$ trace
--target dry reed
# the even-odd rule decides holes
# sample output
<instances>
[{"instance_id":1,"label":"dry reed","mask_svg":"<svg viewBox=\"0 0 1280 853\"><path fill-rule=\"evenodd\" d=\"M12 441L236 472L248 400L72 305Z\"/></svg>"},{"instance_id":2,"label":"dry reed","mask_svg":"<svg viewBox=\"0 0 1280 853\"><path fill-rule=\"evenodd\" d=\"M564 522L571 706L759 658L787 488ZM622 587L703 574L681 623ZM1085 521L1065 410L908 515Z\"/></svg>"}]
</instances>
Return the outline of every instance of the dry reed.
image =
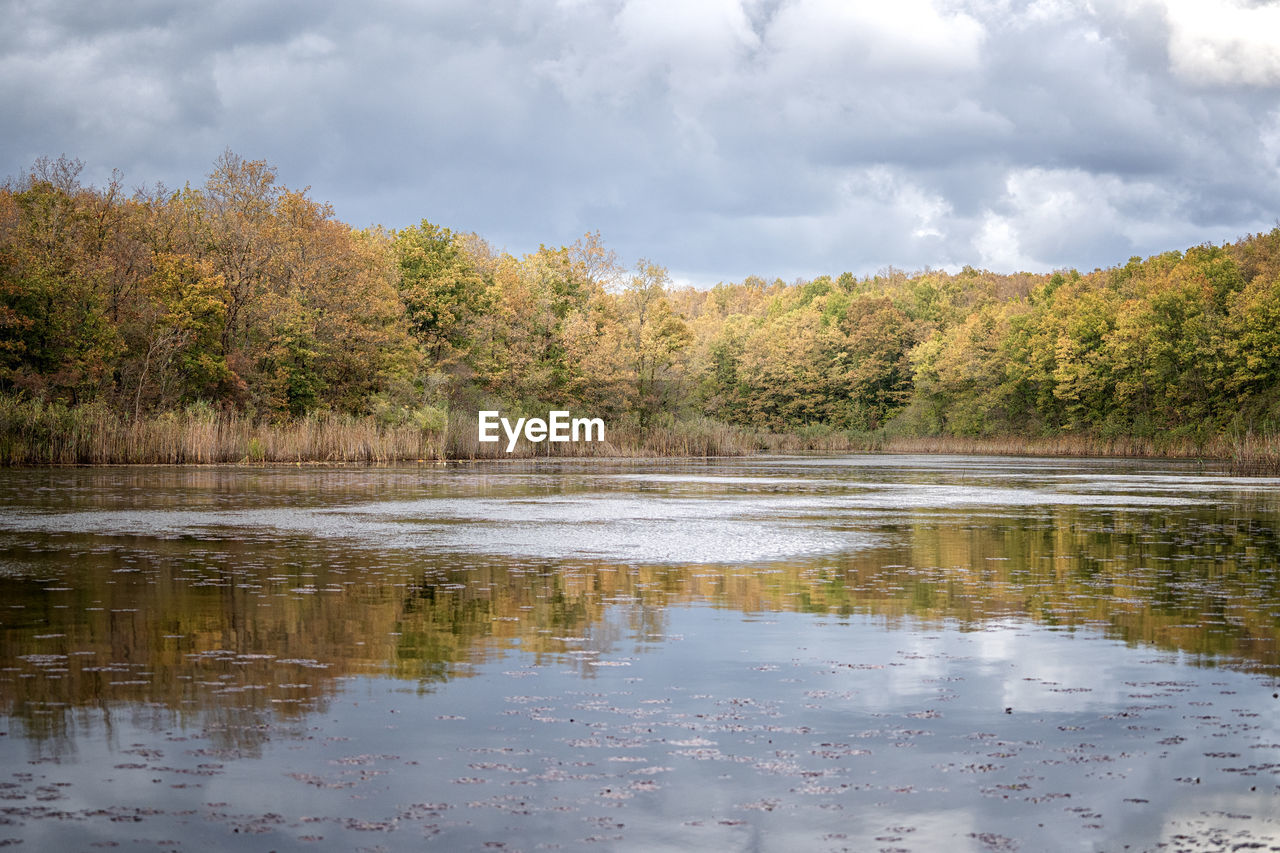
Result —
<instances>
[{"instance_id":1,"label":"dry reed","mask_svg":"<svg viewBox=\"0 0 1280 853\"><path fill-rule=\"evenodd\" d=\"M201 407L132 419L121 417L102 405L74 407L0 397L0 465L283 463L364 463L552 457L720 456L752 453L762 446L754 433L704 419L641 430L633 426L608 430L605 441L547 442L531 443L521 437L510 454L505 441L480 443L475 413L451 412L442 430L423 430L411 425L388 426L371 417L315 415L284 423L256 422L235 413L222 413Z\"/></svg>"},{"instance_id":2,"label":"dry reed","mask_svg":"<svg viewBox=\"0 0 1280 853\"><path fill-rule=\"evenodd\" d=\"M1226 462L1229 472L1240 475L1259 475L1280 474L1280 437L1250 434L1243 436L1218 435L1204 442L1185 437L1154 438L1129 436L1107 437L1080 435L1044 437L1007 436L985 437L943 436L939 437L883 436L865 438L857 449L866 452L982 455L1109 458L1114 457L1212 460Z\"/></svg>"},{"instance_id":3,"label":"dry reed","mask_svg":"<svg viewBox=\"0 0 1280 853\"><path fill-rule=\"evenodd\" d=\"M234 413L221 413L201 406L132 420L96 404L75 407L0 396L0 465L85 464L350 463L565 457L737 456L759 452L865 452L1080 457L1132 457L1224 460L1235 474L1280 475L1280 435L1217 436L1204 443L1185 438L1104 437L1084 435L1045 437L921 437L847 433L817 427L784 434L757 432L702 418L642 428L630 423L609 428L604 442L531 443L521 437L510 454L506 442L479 443L476 414L452 411L442 429L424 430L412 425L388 426L371 417L315 415L281 424L258 422Z\"/></svg>"},{"instance_id":4,"label":"dry reed","mask_svg":"<svg viewBox=\"0 0 1280 853\"><path fill-rule=\"evenodd\" d=\"M443 458L441 437L410 426L387 427L371 419L337 415L307 417L283 424L256 422L238 415L201 409L164 413L135 420L120 417L103 406L64 407L60 405L0 398L0 464L193 464L251 462L326 462L367 463Z\"/></svg>"}]
</instances>

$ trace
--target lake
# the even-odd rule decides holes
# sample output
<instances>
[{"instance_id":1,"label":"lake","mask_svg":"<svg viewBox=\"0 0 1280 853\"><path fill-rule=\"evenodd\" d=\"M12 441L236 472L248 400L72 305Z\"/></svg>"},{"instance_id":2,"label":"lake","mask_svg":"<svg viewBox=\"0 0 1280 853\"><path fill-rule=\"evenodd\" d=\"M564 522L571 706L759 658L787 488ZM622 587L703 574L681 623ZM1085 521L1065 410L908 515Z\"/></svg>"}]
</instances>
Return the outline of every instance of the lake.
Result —
<instances>
[{"instance_id":1,"label":"lake","mask_svg":"<svg viewBox=\"0 0 1280 853\"><path fill-rule=\"evenodd\" d=\"M920 456L800 457L717 460L551 461L401 468L85 468L0 471L0 844L35 850L750 850L963 851L1280 849L1280 479L1231 477L1197 463Z\"/></svg>"}]
</instances>

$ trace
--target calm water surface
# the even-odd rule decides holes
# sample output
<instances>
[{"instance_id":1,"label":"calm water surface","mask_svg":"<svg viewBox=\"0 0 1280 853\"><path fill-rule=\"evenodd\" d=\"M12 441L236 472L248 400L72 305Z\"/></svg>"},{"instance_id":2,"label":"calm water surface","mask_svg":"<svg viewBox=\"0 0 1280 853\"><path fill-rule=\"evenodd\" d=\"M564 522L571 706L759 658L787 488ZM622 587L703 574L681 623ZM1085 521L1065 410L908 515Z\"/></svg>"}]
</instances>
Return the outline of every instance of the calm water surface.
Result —
<instances>
[{"instance_id":1,"label":"calm water surface","mask_svg":"<svg viewBox=\"0 0 1280 853\"><path fill-rule=\"evenodd\" d=\"M1280 849L1280 479L1234 478L1193 464L940 457L869 457L599 463L578 461L428 468L142 468L0 471L0 844L35 850L420 850L829 850L1066 851Z\"/></svg>"}]
</instances>

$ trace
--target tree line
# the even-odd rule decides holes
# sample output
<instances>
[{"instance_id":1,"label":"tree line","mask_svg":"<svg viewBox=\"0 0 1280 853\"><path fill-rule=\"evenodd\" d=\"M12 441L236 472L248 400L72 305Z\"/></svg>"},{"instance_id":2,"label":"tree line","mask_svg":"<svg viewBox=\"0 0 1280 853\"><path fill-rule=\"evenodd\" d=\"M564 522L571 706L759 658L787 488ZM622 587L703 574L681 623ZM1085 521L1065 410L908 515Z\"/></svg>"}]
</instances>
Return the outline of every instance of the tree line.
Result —
<instances>
[{"instance_id":1,"label":"tree line","mask_svg":"<svg viewBox=\"0 0 1280 853\"><path fill-rule=\"evenodd\" d=\"M788 282L752 278L703 290L674 288L664 267L645 260L625 270L597 234L516 257L472 235L427 222L399 230L353 228L337 220L331 207L279 184L274 168L227 151L201 185L125 192L118 175L102 188L81 183L79 161L42 159L0 188L0 396L99 407L136 419L199 406L271 423L331 412L428 430L442 429L449 412L501 408L516 414L565 408L643 429L701 418L758 430L979 436L1000 435L1209 436L1275 432L1280 414L1280 228L1220 246L1202 245L1087 273L1001 274L972 269L828 276Z\"/></svg>"}]
</instances>

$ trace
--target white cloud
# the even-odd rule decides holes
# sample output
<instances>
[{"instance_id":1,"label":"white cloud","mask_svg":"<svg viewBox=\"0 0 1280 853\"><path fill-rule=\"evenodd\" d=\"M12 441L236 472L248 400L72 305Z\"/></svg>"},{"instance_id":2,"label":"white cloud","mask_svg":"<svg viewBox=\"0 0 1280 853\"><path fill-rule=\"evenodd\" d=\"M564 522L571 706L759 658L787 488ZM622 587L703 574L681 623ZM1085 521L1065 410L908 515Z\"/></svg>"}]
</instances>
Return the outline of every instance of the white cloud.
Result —
<instances>
[{"instance_id":1,"label":"white cloud","mask_svg":"<svg viewBox=\"0 0 1280 853\"><path fill-rule=\"evenodd\" d=\"M944 11L928 0L899 0L893 3L852 3L841 0L796 0L781 7L770 23L764 40L772 52L775 70L790 79L820 73L854 73L863 68L891 74L947 74L977 69L985 30L976 19L963 11ZM821 87L827 81L815 76L810 82Z\"/></svg>"},{"instance_id":2,"label":"white cloud","mask_svg":"<svg viewBox=\"0 0 1280 853\"><path fill-rule=\"evenodd\" d=\"M757 46L759 41L739 0L702 0L692 3L682 0L628 0L615 19L616 28L629 51L651 63L671 62L676 64L717 65L731 61L743 52Z\"/></svg>"},{"instance_id":3,"label":"white cloud","mask_svg":"<svg viewBox=\"0 0 1280 853\"><path fill-rule=\"evenodd\" d=\"M1168 50L1172 70L1191 83L1213 85L1243 84L1252 86L1269 87L1280 85L1280 5L1273 3L1248 3L1235 0L1164 0L1169 28Z\"/></svg>"},{"instance_id":4,"label":"white cloud","mask_svg":"<svg viewBox=\"0 0 1280 853\"><path fill-rule=\"evenodd\" d=\"M1032 271L1042 265L1023 255L1015 223L1011 218L989 211L984 214L980 229L974 241L974 246L978 253L981 267L997 271Z\"/></svg>"},{"instance_id":5,"label":"white cloud","mask_svg":"<svg viewBox=\"0 0 1280 853\"><path fill-rule=\"evenodd\" d=\"M1110 246L1109 263L1120 263L1133 253L1151 253L1151 247L1182 248L1202 231L1186 219L1189 201L1184 192L1149 180L1125 179L1115 175L1089 173L1078 169L1048 169L1040 168L1013 169L1006 177L1003 194L984 212L975 245L987 269L1044 272L1063 266L1063 259L1085 256L1093 246Z\"/></svg>"},{"instance_id":6,"label":"white cloud","mask_svg":"<svg viewBox=\"0 0 1280 853\"><path fill-rule=\"evenodd\" d=\"M623 108L659 93L674 101L674 106L701 102L740 75L744 62L760 43L740 0L708 0L692 3L681 0L626 0L612 13L604 6L561 14L547 47L550 54L534 63L535 71L553 82L568 100L585 106Z\"/></svg>"},{"instance_id":7,"label":"white cloud","mask_svg":"<svg viewBox=\"0 0 1280 853\"><path fill-rule=\"evenodd\" d=\"M19 173L39 155L66 153L86 160L89 181L122 166L128 181L198 182L223 147L274 163L289 186L306 186L353 224L403 225L423 218L483 235L515 253L572 240L597 228L627 261L647 256L697 281L901 268L979 264L997 270L1095 266L1271 226L1280 194L1280 118L1270 86L1280 82L1279 6L1217 0L911 0L881 4L840 0L529 0L512 8L445 0L423 5L377 0L360 9L330 0L272 6L213 0L201 6L163 2L68 7L53 1L25 6L0 37L0 109L10 119L0 140L0 175Z\"/></svg>"},{"instance_id":8,"label":"white cloud","mask_svg":"<svg viewBox=\"0 0 1280 853\"><path fill-rule=\"evenodd\" d=\"M921 186L902 173L881 165L855 171L845 180L846 210L867 207L866 213L874 213L901 240L943 237L948 218L952 212L951 204L942 196Z\"/></svg>"}]
</instances>

